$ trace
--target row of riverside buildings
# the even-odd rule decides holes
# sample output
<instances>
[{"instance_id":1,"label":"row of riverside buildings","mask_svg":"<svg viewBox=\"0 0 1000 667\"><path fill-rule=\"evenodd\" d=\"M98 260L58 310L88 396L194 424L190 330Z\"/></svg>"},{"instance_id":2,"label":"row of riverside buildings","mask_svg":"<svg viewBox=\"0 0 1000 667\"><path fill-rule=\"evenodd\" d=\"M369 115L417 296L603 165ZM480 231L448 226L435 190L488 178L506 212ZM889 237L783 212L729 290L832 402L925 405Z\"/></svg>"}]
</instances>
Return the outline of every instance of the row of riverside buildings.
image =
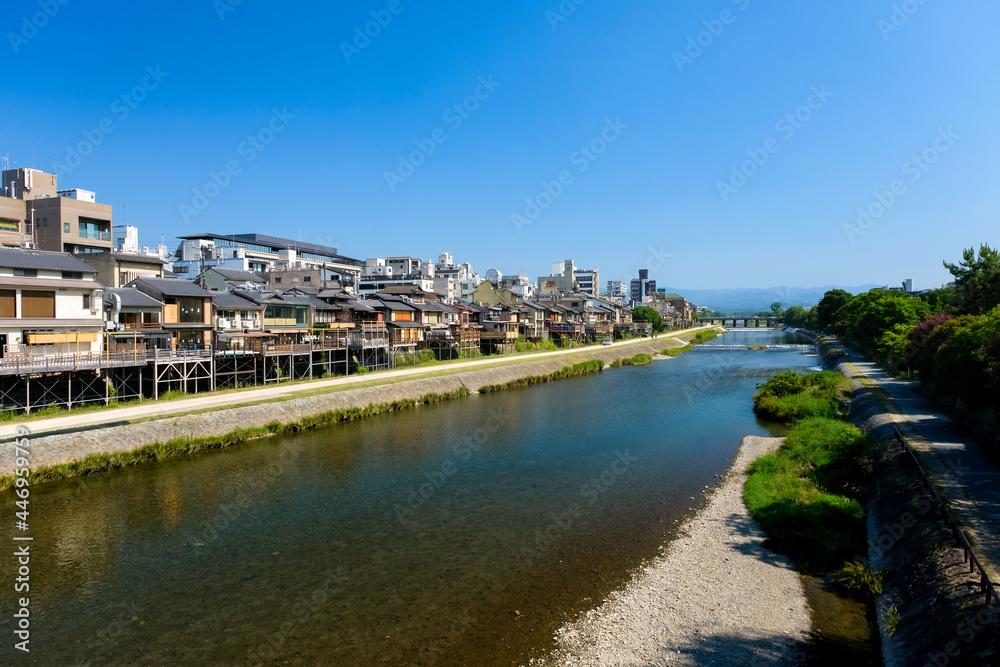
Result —
<instances>
[{"instance_id":1,"label":"row of riverside buildings","mask_svg":"<svg viewBox=\"0 0 1000 667\"><path fill-rule=\"evenodd\" d=\"M409 257L359 260L341 255L333 247L259 234L184 236L175 252L139 245L136 228L112 225L111 207L98 203L92 191L58 189L55 175L31 169L3 170L0 227L0 409L12 412L161 397L169 391L191 393L359 372L412 363L431 354L441 359L515 352L518 342L552 341L561 347L649 333L649 324L633 321L631 298L598 296L598 271L580 271L568 260L553 266L553 275L531 282L522 274L507 279L492 268L483 279L467 264L456 264L446 252L434 263ZM691 323L691 306L676 294L642 299L662 312L674 327Z\"/></svg>"}]
</instances>

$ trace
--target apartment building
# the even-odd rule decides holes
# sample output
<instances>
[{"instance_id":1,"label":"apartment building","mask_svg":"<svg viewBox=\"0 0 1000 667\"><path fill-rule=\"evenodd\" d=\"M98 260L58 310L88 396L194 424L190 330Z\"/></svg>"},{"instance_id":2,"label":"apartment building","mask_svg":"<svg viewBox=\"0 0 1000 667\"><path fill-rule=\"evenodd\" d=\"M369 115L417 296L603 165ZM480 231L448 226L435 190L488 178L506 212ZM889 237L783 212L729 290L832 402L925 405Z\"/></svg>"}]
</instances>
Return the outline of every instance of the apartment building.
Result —
<instances>
[{"instance_id":1,"label":"apartment building","mask_svg":"<svg viewBox=\"0 0 1000 667\"><path fill-rule=\"evenodd\" d=\"M336 279L345 284L354 284L362 273L363 263L359 260L341 255L336 248L261 234L242 234L222 235L207 233L179 237L182 242L177 251L178 258L174 261L172 270L192 281L206 268L215 267L263 274L274 270L323 269L328 279Z\"/></svg>"},{"instance_id":2,"label":"apartment building","mask_svg":"<svg viewBox=\"0 0 1000 667\"><path fill-rule=\"evenodd\" d=\"M56 175L29 168L8 169L2 172L4 201L0 205L0 241L4 246L14 247L15 236L21 240L16 245L51 251L77 254L112 251L112 209L110 205L97 203L95 192L79 189L59 189Z\"/></svg>"}]
</instances>

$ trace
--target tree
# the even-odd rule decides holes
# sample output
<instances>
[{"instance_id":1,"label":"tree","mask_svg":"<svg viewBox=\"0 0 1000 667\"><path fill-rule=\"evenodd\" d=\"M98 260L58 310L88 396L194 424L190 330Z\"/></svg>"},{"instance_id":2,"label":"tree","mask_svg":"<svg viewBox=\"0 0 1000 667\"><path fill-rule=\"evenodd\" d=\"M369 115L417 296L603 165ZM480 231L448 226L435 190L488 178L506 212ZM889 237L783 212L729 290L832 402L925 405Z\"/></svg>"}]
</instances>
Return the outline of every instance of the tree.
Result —
<instances>
[{"instance_id":1,"label":"tree","mask_svg":"<svg viewBox=\"0 0 1000 667\"><path fill-rule=\"evenodd\" d=\"M946 313L953 314L957 312L959 307L959 298L957 289L953 286L948 286L937 289L927 290L919 295L919 298L927 302L933 312L938 313Z\"/></svg>"},{"instance_id":2,"label":"tree","mask_svg":"<svg viewBox=\"0 0 1000 667\"><path fill-rule=\"evenodd\" d=\"M801 306L792 306L782 313L786 324L791 327L800 328L815 328L816 309L814 308L808 311Z\"/></svg>"},{"instance_id":3,"label":"tree","mask_svg":"<svg viewBox=\"0 0 1000 667\"><path fill-rule=\"evenodd\" d=\"M979 249L978 258L973 248L965 249L962 254L963 260L957 264L943 263L955 278L959 309L962 314L984 315L1000 304L1000 252L983 243Z\"/></svg>"},{"instance_id":4,"label":"tree","mask_svg":"<svg viewBox=\"0 0 1000 667\"><path fill-rule=\"evenodd\" d=\"M659 332L663 331L663 319L659 312L652 308L647 306L638 306L633 311L632 318L634 322L647 322L651 323L654 332Z\"/></svg>"},{"instance_id":5,"label":"tree","mask_svg":"<svg viewBox=\"0 0 1000 667\"><path fill-rule=\"evenodd\" d=\"M819 329L824 330L831 326L835 321L834 316L838 310L852 299L852 295L846 291L841 289L834 289L826 292L821 300L815 308L816 312L816 325Z\"/></svg>"},{"instance_id":6,"label":"tree","mask_svg":"<svg viewBox=\"0 0 1000 667\"><path fill-rule=\"evenodd\" d=\"M780 301L776 301L771 304L771 312L775 315L779 315L781 312L781 307L782 305Z\"/></svg>"},{"instance_id":7,"label":"tree","mask_svg":"<svg viewBox=\"0 0 1000 667\"><path fill-rule=\"evenodd\" d=\"M911 328L919 322L929 317L931 313L927 303L901 291L873 290L854 297L846 304L836 311L834 329L850 341L863 349L879 353L884 359L887 348L899 341L893 339L892 344L882 348L884 334L891 331L898 336L901 332L896 325L907 325Z\"/></svg>"}]
</instances>

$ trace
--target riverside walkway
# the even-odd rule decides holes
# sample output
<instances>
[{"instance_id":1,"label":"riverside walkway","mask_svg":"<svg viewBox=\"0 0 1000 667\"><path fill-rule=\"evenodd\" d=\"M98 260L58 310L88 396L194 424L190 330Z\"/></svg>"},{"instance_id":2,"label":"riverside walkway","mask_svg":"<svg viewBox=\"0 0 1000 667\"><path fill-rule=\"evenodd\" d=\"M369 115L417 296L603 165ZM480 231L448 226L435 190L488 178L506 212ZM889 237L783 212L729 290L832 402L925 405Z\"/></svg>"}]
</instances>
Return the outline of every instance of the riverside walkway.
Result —
<instances>
[{"instance_id":1,"label":"riverside walkway","mask_svg":"<svg viewBox=\"0 0 1000 667\"><path fill-rule=\"evenodd\" d=\"M0 423L0 442L15 438L17 428L24 426L32 435L88 429L100 426L127 423L134 420L183 415L192 412L287 399L310 394L323 389L334 391L341 387L357 385L387 384L401 380L448 374L492 366L532 362L541 359L577 354L591 350L604 350L651 342L651 338L640 338L616 342L610 346L593 346L563 349L557 351L529 353L507 357L460 361L427 367L418 367L339 377L330 379L217 394L206 394L194 398L159 402L150 400L134 406L93 411L32 421ZM707 326L671 332L670 336L693 333ZM663 336L665 342L671 338Z\"/></svg>"},{"instance_id":2,"label":"riverside walkway","mask_svg":"<svg viewBox=\"0 0 1000 667\"><path fill-rule=\"evenodd\" d=\"M1000 580L1000 491L1000 466L985 448L950 417L935 409L927 399L917 391L918 382L911 380L891 377L861 354L847 349L839 342L833 341L837 347L849 354L843 360L857 379L871 388L873 383L885 393L881 398L890 415L917 455L928 476L951 505L952 511L965 530L974 548L981 557L992 581Z\"/></svg>"}]
</instances>

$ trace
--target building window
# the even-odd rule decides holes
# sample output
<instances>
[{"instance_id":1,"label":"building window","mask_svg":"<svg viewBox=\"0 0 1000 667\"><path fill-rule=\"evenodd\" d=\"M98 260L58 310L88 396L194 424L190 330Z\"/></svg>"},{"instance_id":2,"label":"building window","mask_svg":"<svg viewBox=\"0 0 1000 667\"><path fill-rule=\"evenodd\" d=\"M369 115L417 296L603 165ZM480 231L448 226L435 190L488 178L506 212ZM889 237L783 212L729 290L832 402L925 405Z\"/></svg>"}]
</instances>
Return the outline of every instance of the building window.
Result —
<instances>
[{"instance_id":1,"label":"building window","mask_svg":"<svg viewBox=\"0 0 1000 667\"><path fill-rule=\"evenodd\" d=\"M83 280L83 272L78 272L62 271L62 279L68 279Z\"/></svg>"},{"instance_id":2,"label":"building window","mask_svg":"<svg viewBox=\"0 0 1000 667\"><path fill-rule=\"evenodd\" d=\"M22 290L21 295L22 317L27 318L55 318L55 292L51 291L36 291Z\"/></svg>"},{"instance_id":3,"label":"building window","mask_svg":"<svg viewBox=\"0 0 1000 667\"><path fill-rule=\"evenodd\" d=\"M181 274L185 274L189 272L189 267L187 266L175 266L173 270L175 272L173 273Z\"/></svg>"},{"instance_id":4,"label":"building window","mask_svg":"<svg viewBox=\"0 0 1000 667\"><path fill-rule=\"evenodd\" d=\"M282 278L280 277L276 277L275 279L275 283L277 284L281 284L282 282Z\"/></svg>"},{"instance_id":5,"label":"building window","mask_svg":"<svg viewBox=\"0 0 1000 667\"><path fill-rule=\"evenodd\" d=\"M69 234L70 232L70 228L71 226L69 222L64 222L63 228L64 230L63 234Z\"/></svg>"},{"instance_id":6,"label":"building window","mask_svg":"<svg viewBox=\"0 0 1000 667\"><path fill-rule=\"evenodd\" d=\"M16 290L0 290L0 317L7 318L16 318Z\"/></svg>"},{"instance_id":7,"label":"building window","mask_svg":"<svg viewBox=\"0 0 1000 667\"><path fill-rule=\"evenodd\" d=\"M204 315L203 307L204 303L202 299L178 298L179 312L179 321L182 323L204 323Z\"/></svg>"},{"instance_id":8,"label":"building window","mask_svg":"<svg viewBox=\"0 0 1000 667\"><path fill-rule=\"evenodd\" d=\"M91 293L83 293L82 296L83 305L83 309L89 310L91 307Z\"/></svg>"},{"instance_id":9,"label":"building window","mask_svg":"<svg viewBox=\"0 0 1000 667\"><path fill-rule=\"evenodd\" d=\"M29 277L37 277L37 270L33 269L21 269L15 268L13 272L14 276Z\"/></svg>"},{"instance_id":10,"label":"building window","mask_svg":"<svg viewBox=\"0 0 1000 667\"><path fill-rule=\"evenodd\" d=\"M306 276L303 278L303 282L308 283L312 282L311 281L311 276Z\"/></svg>"}]
</instances>

